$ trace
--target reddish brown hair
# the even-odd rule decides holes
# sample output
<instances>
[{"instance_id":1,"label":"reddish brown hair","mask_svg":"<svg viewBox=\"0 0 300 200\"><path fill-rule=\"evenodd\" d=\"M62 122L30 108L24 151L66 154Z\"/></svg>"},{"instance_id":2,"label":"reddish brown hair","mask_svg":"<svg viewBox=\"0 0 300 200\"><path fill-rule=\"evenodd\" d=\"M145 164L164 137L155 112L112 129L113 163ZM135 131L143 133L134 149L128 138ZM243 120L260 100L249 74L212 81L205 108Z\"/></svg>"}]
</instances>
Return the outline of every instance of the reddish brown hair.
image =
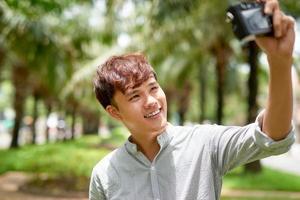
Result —
<instances>
[{"instance_id":1,"label":"reddish brown hair","mask_svg":"<svg viewBox=\"0 0 300 200\"><path fill-rule=\"evenodd\" d=\"M94 79L94 91L99 102L105 108L109 105L111 105L114 94L116 90L120 90L123 94L128 87L133 87L141 85L145 81L149 79L152 75L156 78L155 72L151 66L146 59L144 55L137 53L128 54L119 56L111 56L108 60L98 67L96 75Z\"/></svg>"}]
</instances>

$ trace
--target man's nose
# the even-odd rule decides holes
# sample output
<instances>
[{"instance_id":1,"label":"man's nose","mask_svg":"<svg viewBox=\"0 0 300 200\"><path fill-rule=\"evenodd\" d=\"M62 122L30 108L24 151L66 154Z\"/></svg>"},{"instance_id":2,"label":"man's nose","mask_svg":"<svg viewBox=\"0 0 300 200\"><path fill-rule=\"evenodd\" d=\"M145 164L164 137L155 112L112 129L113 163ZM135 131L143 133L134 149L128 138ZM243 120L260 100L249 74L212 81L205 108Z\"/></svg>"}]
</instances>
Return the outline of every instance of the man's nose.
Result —
<instances>
[{"instance_id":1,"label":"man's nose","mask_svg":"<svg viewBox=\"0 0 300 200\"><path fill-rule=\"evenodd\" d=\"M146 108L150 108L156 105L157 103L157 99L154 97L150 95L149 94L146 98L145 104L144 104Z\"/></svg>"}]
</instances>

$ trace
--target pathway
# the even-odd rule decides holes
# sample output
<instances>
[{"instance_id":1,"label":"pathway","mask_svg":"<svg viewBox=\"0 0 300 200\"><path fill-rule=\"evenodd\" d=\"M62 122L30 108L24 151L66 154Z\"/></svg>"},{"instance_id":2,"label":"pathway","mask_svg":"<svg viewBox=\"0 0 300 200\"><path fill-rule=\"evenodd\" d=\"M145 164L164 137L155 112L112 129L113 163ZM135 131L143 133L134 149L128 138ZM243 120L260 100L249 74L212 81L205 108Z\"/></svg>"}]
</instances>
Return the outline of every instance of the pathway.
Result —
<instances>
[{"instance_id":1,"label":"pathway","mask_svg":"<svg viewBox=\"0 0 300 200\"><path fill-rule=\"evenodd\" d=\"M53 196L45 194L37 194L27 193L20 191L20 187L30 180L30 176L24 173L20 172L8 172L0 177L0 199L3 200L87 200L87 198L83 198L81 194L79 197L69 195L69 197L65 197Z\"/></svg>"},{"instance_id":2,"label":"pathway","mask_svg":"<svg viewBox=\"0 0 300 200\"><path fill-rule=\"evenodd\" d=\"M242 198L272 198L276 199L280 198L284 199L285 198L291 199L300 200L300 192L292 192L274 191L270 191L252 190L236 190L226 189L222 189L221 197Z\"/></svg>"}]
</instances>

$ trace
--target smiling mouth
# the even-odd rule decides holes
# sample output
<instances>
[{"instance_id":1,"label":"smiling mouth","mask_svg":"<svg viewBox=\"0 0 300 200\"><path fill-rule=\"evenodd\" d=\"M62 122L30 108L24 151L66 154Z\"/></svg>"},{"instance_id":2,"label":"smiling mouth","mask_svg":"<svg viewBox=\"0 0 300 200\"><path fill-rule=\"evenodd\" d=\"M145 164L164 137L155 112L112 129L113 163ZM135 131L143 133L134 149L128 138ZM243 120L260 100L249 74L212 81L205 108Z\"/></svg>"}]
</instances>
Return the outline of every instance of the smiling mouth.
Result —
<instances>
[{"instance_id":1,"label":"smiling mouth","mask_svg":"<svg viewBox=\"0 0 300 200\"><path fill-rule=\"evenodd\" d=\"M159 108L159 109L155 111L144 116L144 118L151 118L157 115L161 112L161 108Z\"/></svg>"}]
</instances>

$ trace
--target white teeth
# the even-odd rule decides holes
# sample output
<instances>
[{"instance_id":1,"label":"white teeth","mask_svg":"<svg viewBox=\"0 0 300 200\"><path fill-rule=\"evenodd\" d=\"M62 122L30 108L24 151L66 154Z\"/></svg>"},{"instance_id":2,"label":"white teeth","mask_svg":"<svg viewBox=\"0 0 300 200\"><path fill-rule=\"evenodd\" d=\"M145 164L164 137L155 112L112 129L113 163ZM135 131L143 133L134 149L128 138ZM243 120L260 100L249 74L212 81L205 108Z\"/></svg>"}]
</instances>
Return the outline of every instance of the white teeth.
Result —
<instances>
[{"instance_id":1,"label":"white teeth","mask_svg":"<svg viewBox=\"0 0 300 200\"><path fill-rule=\"evenodd\" d=\"M156 110L158 111L155 111L147 115L145 115L145 118L149 118L154 116L158 114L160 111L161 110Z\"/></svg>"}]
</instances>

